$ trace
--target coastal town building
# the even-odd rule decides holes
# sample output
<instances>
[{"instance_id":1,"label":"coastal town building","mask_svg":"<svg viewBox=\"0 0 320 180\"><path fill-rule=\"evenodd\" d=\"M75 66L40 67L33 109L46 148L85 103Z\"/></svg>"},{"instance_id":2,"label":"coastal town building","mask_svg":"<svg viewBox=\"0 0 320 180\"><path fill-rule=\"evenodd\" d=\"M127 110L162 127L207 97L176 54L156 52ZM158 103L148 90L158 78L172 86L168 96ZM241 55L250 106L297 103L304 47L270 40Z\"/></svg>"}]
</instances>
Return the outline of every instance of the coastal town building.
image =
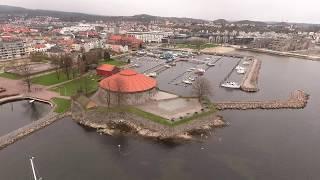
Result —
<instances>
[{"instance_id":1,"label":"coastal town building","mask_svg":"<svg viewBox=\"0 0 320 180\"><path fill-rule=\"evenodd\" d=\"M27 55L27 51L25 47L25 43L23 41L17 40L8 41L0 41L0 61L3 61L17 58L21 58Z\"/></svg>"},{"instance_id":2,"label":"coastal town building","mask_svg":"<svg viewBox=\"0 0 320 180\"><path fill-rule=\"evenodd\" d=\"M152 78L139 73L134 70L127 69L123 70L116 74L106 78L102 80L99 84L100 88L98 91L98 95L103 102L107 104L109 102L112 104L120 104L118 103L129 105L141 104L146 102L150 100L155 95L157 91L156 87L158 82Z\"/></svg>"},{"instance_id":3,"label":"coastal town building","mask_svg":"<svg viewBox=\"0 0 320 180\"><path fill-rule=\"evenodd\" d=\"M98 68L97 66L96 72L97 70L97 75L104 77L108 77L113 75L119 72L120 70L119 68L113 65L107 64L104 64L100 65Z\"/></svg>"},{"instance_id":4,"label":"coastal town building","mask_svg":"<svg viewBox=\"0 0 320 180\"><path fill-rule=\"evenodd\" d=\"M149 32L128 32L128 34L133 36L141 40L146 43L161 43L162 41L162 39L166 38L174 34L172 33L174 32L169 32L155 31L151 31Z\"/></svg>"}]
</instances>

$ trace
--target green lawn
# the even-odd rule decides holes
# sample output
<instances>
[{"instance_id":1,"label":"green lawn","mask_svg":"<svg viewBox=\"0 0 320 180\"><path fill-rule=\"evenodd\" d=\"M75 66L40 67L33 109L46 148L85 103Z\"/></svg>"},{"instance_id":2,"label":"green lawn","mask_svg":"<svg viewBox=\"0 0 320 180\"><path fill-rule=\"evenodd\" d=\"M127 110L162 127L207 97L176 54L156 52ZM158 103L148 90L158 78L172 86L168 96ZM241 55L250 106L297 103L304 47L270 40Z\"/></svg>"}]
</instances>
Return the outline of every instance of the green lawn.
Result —
<instances>
[{"instance_id":1,"label":"green lawn","mask_svg":"<svg viewBox=\"0 0 320 180\"><path fill-rule=\"evenodd\" d=\"M60 77L59 80L56 72L52 72L52 73L47 74L33 78L32 77L32 82L36 84L44 85L45 86L49 86L61 83L70 80L66 77L68 76L63 72L60 73ZM72 74L71 72L70 78L72 78Z\"/></svg>"},{"instance_id":2,"label":"green lawn","mask_svg":"<svg viewBox=\"0 0 320 180\"><path fill-rule=\"evenodd\" d=\"M119 60L111 59L109 60L105 60L100 64L107 64L114 65L118 67L122 66L127 65L127 63Z\"/></svg>"},{"instance_id":3,"label":"green lawn","mask_svg":"<svg viewBox=\"0 0 320 180\"><path fill-rule=\"evenodd\" d=\"M64 113L68 111L69 111L69 110L71 106L71 100L64 99L58 98L53 98L52 100L56 105L56 107L54 111L57 113Z\"/></svg>"},{"instance_id":4,"label":"green lawn","mask_svg":"<svg viewBox=\"0 0 320 180\"><path fill-rule=\"evenodd\" d=\"M50 89L59 93L63 96L72 96L76 95L79 90L83 90L81 91L86 92L89 94L97 90L98 88L98 77L95 75L89 75L85 76L80 78L81 79L76 79L72 81L57 87Z\"/></svg>"},{"instance_id":5,"label":"green lawn","mask_svg":"<svg viewBox=\"0 0 320 180\"><path fill-rule=\"evenodd\" d=\"M0 73L0 77L1 77L9 79L18 80L16 79L21 79L21 76L16 74L6 72L4 73Z\"/></svg>"}]
</instances>

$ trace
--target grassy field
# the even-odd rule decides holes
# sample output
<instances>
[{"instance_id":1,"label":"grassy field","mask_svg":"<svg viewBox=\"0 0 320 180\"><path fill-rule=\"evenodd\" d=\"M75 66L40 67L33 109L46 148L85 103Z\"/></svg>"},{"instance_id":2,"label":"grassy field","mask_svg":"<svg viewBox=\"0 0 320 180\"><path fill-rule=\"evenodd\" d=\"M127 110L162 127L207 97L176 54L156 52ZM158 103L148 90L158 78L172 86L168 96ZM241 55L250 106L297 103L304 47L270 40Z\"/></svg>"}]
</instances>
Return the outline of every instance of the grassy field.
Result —
<instances>
[{"instance_id":1,"label":"grassy field","mask_svg":"<svg viewBox=\"0 0 320 180\"><path fill-rule=\"evenodd\" d=\"M58 80L58 77L56 73L57 72L53 72L48 74L47 74L33 78L32 77L32 82L36 84L44 85L45 86L49 86L57 84L70 80L71 79L68 79L66 74L63 72L60 73L60 77ZM71 73L70 78L72 78L72 74Z\"/></svg>"},{"instance_id":2,"label":"grassy field","mask_svg":"<svg viewBox=\"0 0 320 180\"><path fill-rule=\"evenodd\" d=\"M4 73L0 73L0 77L3 77L4 78L16 80L21 79L21 76L20 76L16 74L6 72Z\"/></svg>"},{"instance_id":3,"label":"grassy field","mask_svg":"<svg viewBox=\"0 0 320 180\"><path fill-rule=\"evenodd\" d=\"M71 104L71 100L64 99L58 98L53 98L52 100L56 105L56 107L54 111L57 113L64 113L70 110Z\"/></svg>"},{"instance_id":4,"label":"grassy field","mask_svg":"<svg viewBox=\"0 0 320 180\"><path fill-rule=\"evenodd\" d=\"M127 65L127 63L119 60L111 59L110 60L106 60L101 63L102 64L107 64L114 65L118 67L122 66Z\"/></svg>"},{"instance_id":5,"label":"grassy field","mask_svg":"<svg viewBox=\"0 0 320 180\"><path fill-rule=\"evenodd\" d=\"M81 91L86 92L89 94L97 90L98 88L98 77L94 75L86 76L79 78L81 79L76 79L72 81L57 87L50 89L59 93L63 96L72 96L76 95L79 90L83 90Z\"/></svg>"}]
</instances>

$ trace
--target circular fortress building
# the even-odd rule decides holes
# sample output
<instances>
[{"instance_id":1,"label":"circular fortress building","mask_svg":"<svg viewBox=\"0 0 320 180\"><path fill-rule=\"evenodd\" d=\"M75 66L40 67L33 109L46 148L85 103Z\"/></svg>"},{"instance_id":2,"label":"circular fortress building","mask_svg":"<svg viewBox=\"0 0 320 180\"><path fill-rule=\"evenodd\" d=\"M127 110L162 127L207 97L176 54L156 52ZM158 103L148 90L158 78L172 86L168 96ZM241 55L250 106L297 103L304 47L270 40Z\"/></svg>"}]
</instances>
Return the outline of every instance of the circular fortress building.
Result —
<instances>
[{"instance_id":1,"label":"circular fortress building","mask_svg":"<svg viewBox=\"0 0 320 180\"><path fill-rule=\"evenodd\" d=\"M155 79L146 76L142 74L140 74L135 71L130 69L126 69L121 71L118 73L104 79L100 82L99 87L100 85L99 94L100 98L104 103L109 104L114 104L131 105L142 104L148 101L155 95L156 91L156 87L157 83Z\"/></svg>"}]
</instances>

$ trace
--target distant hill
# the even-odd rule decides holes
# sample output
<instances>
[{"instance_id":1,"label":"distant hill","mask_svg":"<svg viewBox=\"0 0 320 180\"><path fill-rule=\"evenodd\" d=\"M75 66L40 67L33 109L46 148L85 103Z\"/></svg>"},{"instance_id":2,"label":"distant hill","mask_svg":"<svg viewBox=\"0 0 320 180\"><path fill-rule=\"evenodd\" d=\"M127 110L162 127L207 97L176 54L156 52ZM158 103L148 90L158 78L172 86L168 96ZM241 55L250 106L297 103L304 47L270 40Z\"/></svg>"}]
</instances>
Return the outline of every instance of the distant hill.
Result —
<instances>
[{"instance_id":1,"label":"distant hill","mask_svg":"<svg viewBox=\"0 0 320 180\"><path fill-rule=\"evenodd\" d=\"M71 12L54 11L50 10L28 9L19 7L3 5L0 5L0 17L7 17L8 15L13 16L22 16L22 15L30 17L41 16L49 16L59 18L62 20L67 21L81 21L83 20L91 22L96 21L117 21L121 20L126 21L136 21L147 22L157 20L166 20L183 22L187 22L196 23L205 22L205 20L203 20L188 18L165 17L153 16L145 14L130 16L109 16L95 15L82 13L72 12Z\"/></svg>"}]
</instances>

